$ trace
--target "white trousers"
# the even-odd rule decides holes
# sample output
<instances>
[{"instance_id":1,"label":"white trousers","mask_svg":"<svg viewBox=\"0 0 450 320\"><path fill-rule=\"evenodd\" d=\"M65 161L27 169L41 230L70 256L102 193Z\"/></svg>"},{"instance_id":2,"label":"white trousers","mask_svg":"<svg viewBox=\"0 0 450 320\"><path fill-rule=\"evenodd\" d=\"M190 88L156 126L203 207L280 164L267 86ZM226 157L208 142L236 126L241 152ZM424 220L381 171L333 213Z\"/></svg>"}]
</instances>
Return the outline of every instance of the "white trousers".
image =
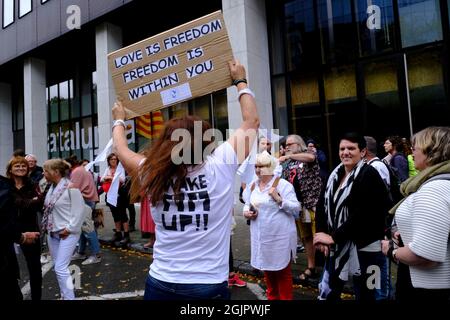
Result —
<instances>
[{"instance_id":1,"label":"white trousers","mask_svg":"<svg viewBox=\"0 0 450 320\"><path fill-rule=\"evenodd\" d=\"M65 300L74 300L75 298L73 282L69 269L69 265L73 254L80 236L80 234L71 234L64 240L57 238L48 235L48 244L51 256L54 262L54 268L58 282L62 299Z\"/></svg>"}]
</instances>

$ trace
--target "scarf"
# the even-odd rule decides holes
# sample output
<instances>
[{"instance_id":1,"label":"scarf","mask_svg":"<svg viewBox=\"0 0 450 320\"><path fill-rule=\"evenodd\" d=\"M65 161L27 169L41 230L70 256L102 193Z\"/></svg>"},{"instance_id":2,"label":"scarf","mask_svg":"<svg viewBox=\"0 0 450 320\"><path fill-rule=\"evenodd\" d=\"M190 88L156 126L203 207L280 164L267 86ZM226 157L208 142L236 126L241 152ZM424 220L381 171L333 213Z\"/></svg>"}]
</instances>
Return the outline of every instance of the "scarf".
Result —
<instances>
[{"instance_id":1,"label":"scarf","mask_svg":"<svg viewBox=\"0 0 450 320\"><path fill-rule=\"evenodd\" d=\"M319 285L319 299L324 300L328 298L330 294L337 290L338 291L339 282L348 280L349 275L353 275L360 274L360 269L356 245L351 241L347 241L343 243L336 243L330 247L330 253L326 260L323 276ZM365 164L361 159L346 178L340 189L335 190L339 184L339 172L344 169L342 163L332 171L328 181L325 192L325 212L327 215L328 228L332 231L336 230L346 222L349 214L347 204L347 199L351 193L354 181Z\"/></svg>"},{"instance_id":2,"label":"scarf","mask_svg":"<svg viewBox=\"0 0 450 320\"><path fill-rule=\"evenodd\" d=\"M70 182L67 178L62 178L56 186L54 185L51 186L48 192L44 202L44 211L42 219L42 229L45 234L48 231L53 231L53 209L56 203L61 196L68 187Z\"/></svg>"},{"instance_id":3,"label":"scarf","mask_svg":"<svg viewBox=\"0 0 450 320\"><path fill-rule=\"evenodd\" d=\"M450 174L450 160L445 161L429 167L421 171L415 176L411 177L403 182L400 187L400 191L405 198L398 202L389 212L390 214L394 214L397 209L401 204L410 194L414 193L425 183L430 179L438 175L446 174Z\"/></svg>"}]
</instances>

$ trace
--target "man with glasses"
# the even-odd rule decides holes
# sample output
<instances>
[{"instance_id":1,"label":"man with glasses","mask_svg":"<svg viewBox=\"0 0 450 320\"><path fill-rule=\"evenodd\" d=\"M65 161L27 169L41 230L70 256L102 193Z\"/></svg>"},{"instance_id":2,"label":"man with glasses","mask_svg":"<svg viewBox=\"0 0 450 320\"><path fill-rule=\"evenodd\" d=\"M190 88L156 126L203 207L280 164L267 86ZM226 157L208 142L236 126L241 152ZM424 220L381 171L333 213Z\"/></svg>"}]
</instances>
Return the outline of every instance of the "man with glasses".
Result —
<instances>
[{"instance_id":1,"label":"man with glasses","mask_svg":"<svg viewBox=\"0 0 450 320\"><path fill-rule=\"evenodd\" d=\"M285 156L280 157L279 160L283 167L282 178L288 180L293 186L301 206L300 219L296 221L298 235L304 245L307 257L308 266L300 276L299 280L306 281L310 278L316 276L315 263L315 251L313 245L313 238L315 231L315 217L316 205L320 195L322 183L320 173L317 157L315 153L309 151L303 139L298 135L289 135L286 140Z\"/></svg>"}]
</instances>

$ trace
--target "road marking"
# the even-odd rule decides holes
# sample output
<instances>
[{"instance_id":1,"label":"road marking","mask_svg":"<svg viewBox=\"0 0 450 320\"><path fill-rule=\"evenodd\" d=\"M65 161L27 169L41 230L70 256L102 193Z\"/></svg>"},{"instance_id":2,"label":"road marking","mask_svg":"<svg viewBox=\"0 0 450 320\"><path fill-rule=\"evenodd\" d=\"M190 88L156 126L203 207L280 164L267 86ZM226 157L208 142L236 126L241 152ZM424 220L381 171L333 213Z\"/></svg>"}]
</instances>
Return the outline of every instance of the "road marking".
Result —
<instances>
[{"instance_id":1,"label":"road marking","mask_svg":"<svg viewBox=\"0 0 450 320\"><path fill-rule=\"evenodd\" d=\"M137 297L143 297L144 295L144 290L140 290L140 291L129 292L117 293L109 294L105 294L97 296L92 296L78 297L74 300L108 300L123 299Z\"/></svg>"},{"instance_id":2,"label":"road marking","mask_svg":"<svg viewBox=\"0 0 450 320\"><path fill-rule=\"evenodd\" d=\"M30 281L28 281L24 287L22 287L21 291L24 298L24 299L30 295L31 294ZM42 280L46 274L53 266L53 260L50 260L50 261L43 265L42 268Z\"/></svg>"},{"instance_id":3,"label":"road marking","mask_svg":"<svg viewBox=\"0 0 450 320\"><path fill-rule=\"evenodd\" d=\"M256 296L258 300L267 300L267 298L264 291L258 284L247 282L247 286L250 291Z\"/></svg>"}]
</instances>

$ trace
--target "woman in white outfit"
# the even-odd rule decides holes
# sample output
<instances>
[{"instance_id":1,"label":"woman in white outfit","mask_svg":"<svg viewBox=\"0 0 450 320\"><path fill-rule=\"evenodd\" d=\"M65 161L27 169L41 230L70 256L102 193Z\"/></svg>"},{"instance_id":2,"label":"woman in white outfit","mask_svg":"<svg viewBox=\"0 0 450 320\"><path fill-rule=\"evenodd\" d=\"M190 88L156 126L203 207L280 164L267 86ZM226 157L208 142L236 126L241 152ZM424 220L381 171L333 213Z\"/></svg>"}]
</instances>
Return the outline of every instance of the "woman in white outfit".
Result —
<instances>
[{"instance_id":1,"label":"woman in white outfit","mask_svg":"<svg viewBox=\"0 0 450 320\"><path fill-rule=\"evenodd\" d=\"M81 226L84 220L84 202L80 191L77 189L68 188L70 181L67 177L70 168L69 164L61 159L51 159L44 162L44 175L47 181L52 184L46 196L44 204L44 211L42 223L43 231L48 233L48 244L54 263L54 268L60 289L62 299L67 300L72 300L75 298L72 280L68 267L73 253L81 233Z\"/></svg>"},{"instance_id":2,"label":"woman in white outfit","mask_svg":"<svg viewBox=\"0 0 450 320\"><path fill-rule=\"evenodd\" d=\"M293 186L287 181L274 176L274 170L276 166L275 160L266 151L256 157L255 171L258 178L254 183L245 189L243 197L246 203L243 210L244 217L251 220L250 228L251 236L251 265L255 268L263 270L267 287L267 299L272 300L293 300L292 286L293 282L292 278L291 261L295 256L296 252L297 238L295 220L300 210L300 204L297 199Z\"/></svg>"}]
</instances>

